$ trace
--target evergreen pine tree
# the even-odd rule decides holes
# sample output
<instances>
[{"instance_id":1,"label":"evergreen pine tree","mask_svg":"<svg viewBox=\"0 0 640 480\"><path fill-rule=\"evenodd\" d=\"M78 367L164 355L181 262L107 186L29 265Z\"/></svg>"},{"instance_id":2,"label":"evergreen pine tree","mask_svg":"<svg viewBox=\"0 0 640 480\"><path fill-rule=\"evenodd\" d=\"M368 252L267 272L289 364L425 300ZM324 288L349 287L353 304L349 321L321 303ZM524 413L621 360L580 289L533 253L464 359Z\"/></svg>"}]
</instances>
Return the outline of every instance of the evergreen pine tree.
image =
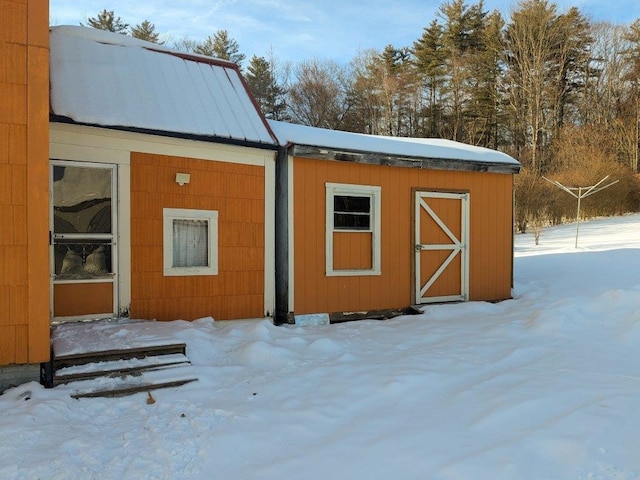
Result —
<instances>
[{"instance_id":1,"label":"evergreen pine tree","mask_svg":"<svg viewBox=\"0 0 640 480\"><path fill-rule=\"evenodd\" d=\"M251 59L245 77L250 90L263 113L267 118L277 120L282 120L284 114L285 104L283 100L284 90L277 83L271 63L263 57L258 57L254 55Z\"/></svg>"},{"instance_id":2,"label":"evergreen pine tree","mask_svg":"<svg viewBox=\"0 0 640 480\"><path fill-rule=\"evenodd\" d=\"M443 27L439 24L437 20L433 20L429 26L425 28L421 38L414 42L413 50L415 57L415 62L420 75L424 82L427 92L428 103L425 113L428 119L424 128L424 134L429 137L436 137L440 135L439 126L441 124L442 110L442 104L440 99L443 87L445 71L445 56L443 50Z\"/></svg>"},{"instance_id":3,"label":"evergreen pine tree","mask_svg":"<svg viewBox=\"0 0 640 480\"><path fill-rule=\"evenodd\" d=\"M87 20L88 26L98 29L126 35L129 27L129 24L124 23L120 17L115 17L114 11L109 11L105 9L95 17L88 17ZM84 24L80 23L83 27Z\"/></svg>"},{"instance_id":4,"label":"evergreen pine tree","mask_svg":"<svg viewBox=\"0 0 640 480\"><path fill-rule=\"evenodd\" d=\"M245 54L239 53L239 46L237 42L229 36L227 30L219 30L212 36L208 36L205 41L197 45L194 50L196 53L234 62L240 67L245 58Z\"/></svg>"},{"instance_id":5,"label":"evergreen pine tree","mask_svg":"<svg viewBox=\"0 0 640 480\"><path fill-rule=\"evenodd\" d=\"M159 42L159 34L155 30L155 25L147 20L144 20L141 24L136 25L136 26L131 28L131 33L132 37L147 41L158 44L162 44L165 42Z\"/></svg>"}]
</instances>

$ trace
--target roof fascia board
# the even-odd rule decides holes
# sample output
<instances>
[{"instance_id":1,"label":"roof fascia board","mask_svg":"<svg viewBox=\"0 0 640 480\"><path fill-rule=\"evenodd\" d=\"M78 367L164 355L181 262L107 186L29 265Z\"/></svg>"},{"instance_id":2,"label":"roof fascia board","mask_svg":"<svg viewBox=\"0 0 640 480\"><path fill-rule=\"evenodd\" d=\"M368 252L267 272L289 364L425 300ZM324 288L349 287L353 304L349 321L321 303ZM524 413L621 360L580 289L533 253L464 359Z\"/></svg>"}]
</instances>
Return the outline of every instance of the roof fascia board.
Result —
<instances>
[{"instance_id":1,"label":"roof fascia board","mask_svg":"<svg viewBox=\"0 0 640 480\"><path fill-rule=\"evenodd\" d=\"M392 166L438 170L450 170L484 172L510 174L520 173L520 165L500 162L483 162L468 160L424 157L409 157L382 153L331 149L332 148L295 144L288 145L291 156L298 157L367 164L373 165Z\"/></svg>"}]
</instances>

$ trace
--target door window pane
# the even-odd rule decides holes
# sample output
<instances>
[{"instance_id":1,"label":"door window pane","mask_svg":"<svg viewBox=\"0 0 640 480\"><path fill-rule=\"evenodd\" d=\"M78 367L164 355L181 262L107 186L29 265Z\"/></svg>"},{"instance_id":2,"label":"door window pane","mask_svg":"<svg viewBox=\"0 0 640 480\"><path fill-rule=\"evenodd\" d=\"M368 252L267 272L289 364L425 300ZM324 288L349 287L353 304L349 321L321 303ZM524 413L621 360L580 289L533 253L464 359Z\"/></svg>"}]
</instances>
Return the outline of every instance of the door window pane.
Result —
<instances>
[{"instance_id":1,"label":"door window pane","mask_svg":"<svg viewBox=\"0 0 640 480\"><path fill-rule=\"evenodd\" d=\"M112 170L103 168L89 168L54 165L53 170L53 187L54 233L95 233L108 234L112 233L111 197L112 193Z\"/></svg>"},{"instance_id":2,"label":"door window pane","mask_svg":"<svg viewBox=\"0 0 640 480\"><path fill-rule=\"evenodd\" d=\"M112 245L107 241L96 241L89 242L81 241L59 241L54 244L54 271L57 280L78 280L94 278L109 275L113 273L112 264Z\"/></svg>"}]
</instances>

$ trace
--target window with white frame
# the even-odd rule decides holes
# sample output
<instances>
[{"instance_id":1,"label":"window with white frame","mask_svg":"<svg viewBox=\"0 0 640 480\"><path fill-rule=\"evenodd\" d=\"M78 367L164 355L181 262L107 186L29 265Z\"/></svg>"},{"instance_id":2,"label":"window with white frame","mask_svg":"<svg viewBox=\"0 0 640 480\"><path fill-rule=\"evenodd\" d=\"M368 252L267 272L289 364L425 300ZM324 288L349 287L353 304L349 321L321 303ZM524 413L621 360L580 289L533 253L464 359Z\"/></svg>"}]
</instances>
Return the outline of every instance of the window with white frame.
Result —
<instances>
[{"instance_id":1,"label":"window with white frame","mask_svg":"<svg viewBox=\"0 0 640 480\"><path fill-rule=\"evenodd\" d=\"M381 187L361 185L326 183L326 276L344 276L377 275L381 274L380 217Z\"/></svg>"},{"instance_id":2,"label":"window with white frame","mask_svg":"<svg viewBox=\"0 0 640 480\"><path fill-rule=\"evenodd\" d=\"M175 209L163 208L163 266L164 276L218 275L218 212L207 210Z\"/></svg>"}]
</instances>

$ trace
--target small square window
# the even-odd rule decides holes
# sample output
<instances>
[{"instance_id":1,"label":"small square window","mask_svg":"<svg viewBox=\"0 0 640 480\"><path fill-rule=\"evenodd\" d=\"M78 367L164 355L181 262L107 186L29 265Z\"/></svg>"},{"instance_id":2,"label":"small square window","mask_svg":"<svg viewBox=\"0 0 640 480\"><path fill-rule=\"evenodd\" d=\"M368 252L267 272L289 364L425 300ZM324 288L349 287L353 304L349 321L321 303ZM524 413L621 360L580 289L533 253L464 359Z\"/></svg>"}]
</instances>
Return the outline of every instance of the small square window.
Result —
<instances>
[{"instance_id":1,"label":"small square window","mask_svg":"<svg viewBox=\"0 0 640 480\"><path fill-rule=\"evenodd\" d=\"M209 267L209 247L208 240L209 220L177 219L173 219L172 223L173 229L173 256L172 267L177 267L181 268L190 267Z\"/></svg>"},{"instance_id":2,"label":"small square window","mask_svg":"<svg viewBox=\"0 0 640 480\"><path fill-rule=\"evenodd\" d=\"M175 209L164 208L163 212L164 246L164 276L215 275L218 273L217 251L218 211Z\"/></svg>"}]
</instances>

